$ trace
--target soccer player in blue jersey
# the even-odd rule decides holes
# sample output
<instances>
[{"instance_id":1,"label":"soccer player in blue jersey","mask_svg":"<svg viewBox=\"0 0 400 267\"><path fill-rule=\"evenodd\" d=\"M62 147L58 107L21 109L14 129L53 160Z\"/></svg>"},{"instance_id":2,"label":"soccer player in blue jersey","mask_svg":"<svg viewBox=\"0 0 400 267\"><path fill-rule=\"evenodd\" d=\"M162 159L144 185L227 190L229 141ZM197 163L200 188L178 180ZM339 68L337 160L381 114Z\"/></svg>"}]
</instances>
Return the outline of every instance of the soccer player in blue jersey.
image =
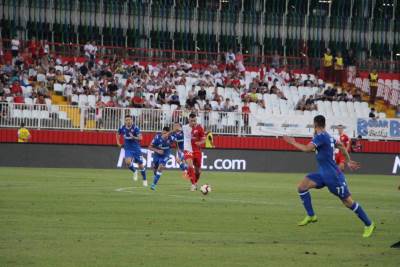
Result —
<instances>
[{"instance_id":1,"label":"soccer player in blue jersey","mask_svg":"<svg viewBox=\"0 0 400 267\"><path fill-rule=\"evenodd\" d=\"M172 135L175 139L175 140L177 146L176 155L176 160L179 165L180 169L185 172L187 170L187 166L184 159L184 137L181 124L179 123L175 123L174 126Z\"/></svg>"},{"instance_id":2,"label":"soccer player in blue jersey","mask_svg":"<svg viewBox=\"0 0 400 267\"><path fill-rule=\"evenodd\" d=\"M154 178L151 187L152 190L155 190L158 182L167 163L170 158L171 152L171 145L175 142L175 138L170 134L170 128L166 126L161 133L156 134L151 143L149 149L154 152L153 154L153 158Z\"/></svg>"},{"instance_id":3,"label":"soccer player in blue jersey","mask_svg":"<svg viewBox=\"0 0 400 267\"><path fill-rule=\"evenodd\" d=\"M140 142L142 138L139 127L133 124L132 116L126 114L125 119L125 124L120 127L116 135L116 140L118 147L123 147L120 143L120 136L123 136L124 141L124 145L123 145L125 152L125 162L129 169L135 174L136 170L133 163L137 163L140 171L143 178L143 186L147 187L146 171L144 166L143 161L141 150Z\"/></svg>"},{"instance_id":4,"label":"soccer player in blue jersey","mask_svg":"<svg viewBox=\"0 0 400 267\"><path fill-rule=\"evenodd\" d=\"M310 152L315 150L316 158L319 168L318 172L308 174L298 185L298 192L308 215L297 225L304 226L310 223L318 222L312 206L311 197L309 190L313 188L319 189L326 186L330 192L340 198L344 205L355 213L365 225L363 235L363 237L370 237L376 226L369 218L359 203L355 202L352 198L351 194L347 185L345 177L341 170L336 166L334 151L336 146L341 151L346 158L347 165L352 171L360 167L359 163L352 161L346 149L341 143L330 136L325 129L325 116L319 115L314 118L315 133L311 142L306 145L296 142L294 138L285 136L284 140L298 149L305 152Z\"/></svg>"}]
</instances>

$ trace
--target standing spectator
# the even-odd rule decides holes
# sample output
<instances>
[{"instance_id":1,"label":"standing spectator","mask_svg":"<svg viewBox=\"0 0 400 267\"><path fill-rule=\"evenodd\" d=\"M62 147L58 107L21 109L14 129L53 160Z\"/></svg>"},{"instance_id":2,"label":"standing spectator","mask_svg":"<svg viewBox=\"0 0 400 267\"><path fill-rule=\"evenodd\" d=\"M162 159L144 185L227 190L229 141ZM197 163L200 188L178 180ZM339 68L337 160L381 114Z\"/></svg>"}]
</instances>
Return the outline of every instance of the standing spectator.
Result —
<instances>
[{"instance_id":1,"label":"standing spectator","mask_svg":"<svg viewBox=\"0 0 400 267\"><path fill-rule=\"evenodd\" d=\"M228 112L232 112L234 109L235 108L231 105L230 100L231 99L227 98L226 99L222 106L221 111Z\"/></svg>"},{"instance_id":2,"label":"standing spectator","mask_svg":"<svg viewBox=\"0 0 400 267\"><path fill-rule=\"evenodd\" d=\"M25 128L25 124L26 123L22 122L19 129L18 130L17 135L18 139L18 143L27 143L31 137L31 135L28 129Z\"/></svg>"},{"instance_id":3,"label":"standing spectator","mask_svg":"<svg viewBox=\"0 0 400 267\"><path fill-rule=\"evenodd\" d=\"M154 109L159 107L159 106L156 101L153 95L150 95L150 97L146 102L145 106L147 107L145 108L149 108Z\"/></svg>"},{"instance_id":4,"label":"standing spectator","mask_svg":"<svg viewBox=\"0 0 400 267\"><path fill-rule=\"evenodd\" d=\"M13 58L16 58L18 56L20 48L20 42L15 36L11 41L11 49Z\"/></svg>"},{"instance_id":5,"label":"standing spectator","mask_svg":"<svg viewBox=\"0 0 400 267\"><path fill-rule=\"evenodd\" d=\"M336 56L335 59L334 66L335 80L337 85L341 85L343 81L343 79L344 61L341 52L339 51Z\"/></svg>"},{"instance_id":6,"label":"standing spectator","mask_svg":"<svg viewBox=\"0 0 400 267\"><path fill-rule=\"evenodd\" d=\"M242 107L242 111L243 115L241 116L243 116L244 126L247 127L249 126L249 116L250 112L251 112L247 101L245 101L243 106Z\"/></svg>"},{"instance_id":7,"label":"standing spectator","mask_svg":"<svg viewBox=\"0 0 400 267\"><path fill-rule=\"evenodd\" d=\"M32 37L31 41L29 43L29 52L30 52L33 59L36 60L38 58L39 46L38 42L36 41L35 37Z\"/></svg>"},{"instance_id":8,"label":"standing spectator","mask_svg":"<svg viewBox=\"0 0 400 267\"><path fill-rule=\"evenodd\" d=\"M333 73L333 57L329 48L326 48L326 52L324 53L323 60L324 73L324 77L327 82L331 82L334 80L332 79Z\"/></svg>"},{"instance_id":9,"label":"standing spectator","mask_svg":"<svg viewBox=\"0 0 400 267\"><path fill-rule=\"evenodd\" d=\"M167 103L166 98L166 89L163 87L162 87L159 92L157 96L157 102L162 105Z\"/></svg>"},{"instance_id":10,"label":"standing spectator","mask_svg":"<svg viewBox=\"0 0 400 267\"><path fill-rule=\"evenodd\" d=\"M280 57L277 50L275 50L273 55L272 58L271 67L275 69L278 69L280 66Z\"/></svg>"},{"instance_id":11,"label":"standing spectator","mask_svg":"<svg viewBox=\"0 0 400 267\"><path fill-rule=\"evenodd\" d=\"M1 40L0 43L0 65L3 65L4 63L4 55L3 44Z\"/></svg>"},{"instance_id":12,"label":"standing spectator","mask_svg":"<svg viewBox=\"0 0 400 267\"><path fill-rule=\"evenodd\" d=\"M226 53L225 57L227 66L228 65L233 64L235 62L236 58L235 54L234 54L232 49L228 49L230 50Z\"/></svg>"},{"instance_id":13,"label":"standing spectator","mask_svg":"<svg viewBox=\"0 0 400 267\"><path fill-rule=\"evenodd\" d=\"M207 131L205 145L206 148L215 148L213 141L213 135L211 131Z\"/></svg>"},{"instance_id":14,"label":"standing spectator","mask_svg":"<svg viewBox=\"0 0 400 267\"><path fill-rule=\"evenodd\" d=\"M238 54L237 52L236 59L236 66L235 64L236 69L240 74L243 78L245 75L246 68L244 66L244 58L242 53L240 51Z\"/></svg>"},{"instance_id":15,"label":"standing spectator","mask_svg":"<svg viewBox=\"0 0 400 267\"><path fill-rule=\"evenodd\" d=\"M300 51L300 55L302 59L301 64L301 68L304 69L305 67L306 71L309 71L309 67L308 50L307 41L304 40Z\"/></svg>"},{"instance_id":16,"label":"standing spectator","mask_svg":"<svg viewBox=\"0 0 400 267\"><path fill-rule=\"evenodd\" d=\"M373 105L375 104L376 97L377 93L378 85L378 81L379 77L377 72L375 68L369 75L369 82L370 90L369 103Z\"/></svg>"},{"instance_id":17,"label":"standing spectator","mask_svg":"<svg viewBox=\"0 0 400 267\"><path fill-rule=\"evenodd\" d=\"M352 49L348 50L345 61L345 65L347 69L347 82L349 83L353 83L354 78L355 80L356 72L356 59L354 53Z\"/></svg>"},{"instance_id":18,"label":"standing spectator","mask_svg":"<svg viewBox=\"0 0 400 267\"><path fill-rule=\"evenodd\" d=\"M204 111L208 112L212 111L212 107L209 100L207 99L205 104L204 105Z\"/></svg>"},{"instance_id":19,"label":"standing spectator","mask_svg":"<svg viewBox=\"0 0 400 267\"><path fill-rule=\"evenodd\" d=\"M86 59L89 61L91 60L91 56L92 44L88 41L84 46L84 50Z\"/></svg>"}]
</instances>

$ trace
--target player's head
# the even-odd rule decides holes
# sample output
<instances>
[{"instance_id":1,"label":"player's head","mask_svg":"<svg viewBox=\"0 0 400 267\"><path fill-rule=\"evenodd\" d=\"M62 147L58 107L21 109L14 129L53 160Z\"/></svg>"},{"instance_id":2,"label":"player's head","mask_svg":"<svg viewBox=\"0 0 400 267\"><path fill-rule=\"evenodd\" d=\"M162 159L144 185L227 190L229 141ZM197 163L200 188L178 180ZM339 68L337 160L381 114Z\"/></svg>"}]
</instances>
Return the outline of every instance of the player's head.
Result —
<instances>
[{"instance_id":1,"label":"player's head","mask_svg":"<svg viewBox=\"0 0 400 267\"><path fill-rule=\"evenodd\" d=\"M318 115L314 117L314 129L317 130L321 130L325 129L326 122L325 117L321 115Z\"/></svg>"},{"instance_id":2,"label":"player's head","mask_svg":"<svg viewBox=\"0 0 400 267\"><path fill-rule=\"evenodd\" d=\"M175 131L176 132L181 130L181 124L179 122L175 122L173 126L173 131Z\"/></svg>"},{"instance_id":3,"label":"player's head","mask_svg":"<svg viewBox=\"0 0 400 267\"><path fill-rule=\"evenodd\" d=\"M197 123L197 118L195 113L191 113L189 116L189 125L192 127L196 125Z\"/></svg>"},{"instance_id":4,"label":"player's head","mask_svg":"<svg viewBox=\"0 0 400 267\"><path fill-rule=\"evenodd\" d=\"M131 115L125 115L125 125L128 127L132 126L133 122L132 117Z\"/></svg>"},{"instance_id":5,"label":"player's head","mask_svg":"<svg viewBox=\"0 0 400 267\"><path fill-rule=\"evenodd\" d=\"M342 135L344 132L344 126L340 124L340 125L337 126L338 131L339 135Z\"/></svg>"},{"instance_id":6,"label":"player's head","mask_svg":"<svg viewBox=\"0 0 400 267\"><path fill-rule=\"evenodd\" d=\"M170 127L166 126L165 126L162 131L162 137L165 139L167 139L170 132Z\"/></svg>"}]
</instances>

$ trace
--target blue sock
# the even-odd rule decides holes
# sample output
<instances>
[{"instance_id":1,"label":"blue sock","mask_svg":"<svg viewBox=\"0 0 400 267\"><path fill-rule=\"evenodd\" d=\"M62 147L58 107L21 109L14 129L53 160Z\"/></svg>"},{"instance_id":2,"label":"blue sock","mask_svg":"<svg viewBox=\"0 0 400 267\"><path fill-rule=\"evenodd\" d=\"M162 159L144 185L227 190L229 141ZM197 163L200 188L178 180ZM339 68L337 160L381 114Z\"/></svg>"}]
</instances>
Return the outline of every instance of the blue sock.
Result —
<instances>
[{"instance_id":1,"label":"blue sock","mask_svg":"<svg viewBox=\"0 0 400 267\"><path fill-rule=\"evenodd\" d=\"M131 162L130 166L128 167L132 172L136 172L134 171L136 170L133 164L135 163Z\"/></svg>"},{"instance_id":2,"label":"blue sock","mask_svg":"<svg viewBox=\"0 0 400 267\"><path fill-rule=\"evenodd\" d=\"M366 226L370 226L371 225L371 221L368 216L362 208L357 202L354 202L352 206L350 208L353 212L357 214L357 215L363 222Z\"/></svg>"},{"instance_id":3,"label":"blue sock","mask_svg":"<svg viewBox=\"0 0 400 267\"><path fill-rule=\"evenodd\" d=\"M315 214L312 205L310 192L308 190L306 191L300 191L298 192L301 199L304 207L306 210L308 216L314 216Z\"/></svg>"},{"instance_id":4,"label":"blue sock","mask_svg":"<svg viewBox=\"0 0 400 267\"><path fill-rule=\"evenodd\" d=\"M155 184L155 186L158 182L162 174L162 172L157 171L154 177L153 184Z\"/></svg>"},{"instance_id":5,"label":"blue sock","mask_svg":"<svg viewBox=\"0 0 400 267\"><path fill-rule=\"evenodd\" d=\"M179 163L181 164L179 165L181 170L183 171L187 170L187 165L186 164L182 162L183 163Z\"/></svg>"},{"instance_id":6,"label":"blue sock","mask_svg":"<svg viewBox=\"0 0 400 267\"><path fill-rule=\"evenodd\" d=\"M143 180L144 180L148 179L146 177L146 170L143 166L143 169L140 170L141 174L143 178Z\"/></svg>"}]
</instances>

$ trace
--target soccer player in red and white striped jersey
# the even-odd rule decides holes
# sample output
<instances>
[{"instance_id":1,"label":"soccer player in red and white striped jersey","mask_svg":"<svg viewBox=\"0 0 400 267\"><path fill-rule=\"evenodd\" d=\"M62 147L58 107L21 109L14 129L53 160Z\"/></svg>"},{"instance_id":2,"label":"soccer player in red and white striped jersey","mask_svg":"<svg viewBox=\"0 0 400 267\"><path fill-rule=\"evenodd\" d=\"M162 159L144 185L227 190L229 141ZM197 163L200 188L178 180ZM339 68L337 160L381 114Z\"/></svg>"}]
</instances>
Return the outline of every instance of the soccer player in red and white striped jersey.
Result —
<instances>
[{"instance_id":1,"label":"soccer player in red and white striped jersey","mask_svg":"<svg viewBox=\"0 0 400 267\"><path fill-rule=\"evenodd\" d=\"M202 158L202 153L201 148L205 142L205 133L203 127L199 124L197 124L197 119L195 114L191 113L189 116L189 123L183 126L184 142L184 158L188 166L187 172L187 176L189 177L192 184L191 187L191 191L197 190L197 184L200 177L201 172Z\"/></svg>"}]
</instances>

